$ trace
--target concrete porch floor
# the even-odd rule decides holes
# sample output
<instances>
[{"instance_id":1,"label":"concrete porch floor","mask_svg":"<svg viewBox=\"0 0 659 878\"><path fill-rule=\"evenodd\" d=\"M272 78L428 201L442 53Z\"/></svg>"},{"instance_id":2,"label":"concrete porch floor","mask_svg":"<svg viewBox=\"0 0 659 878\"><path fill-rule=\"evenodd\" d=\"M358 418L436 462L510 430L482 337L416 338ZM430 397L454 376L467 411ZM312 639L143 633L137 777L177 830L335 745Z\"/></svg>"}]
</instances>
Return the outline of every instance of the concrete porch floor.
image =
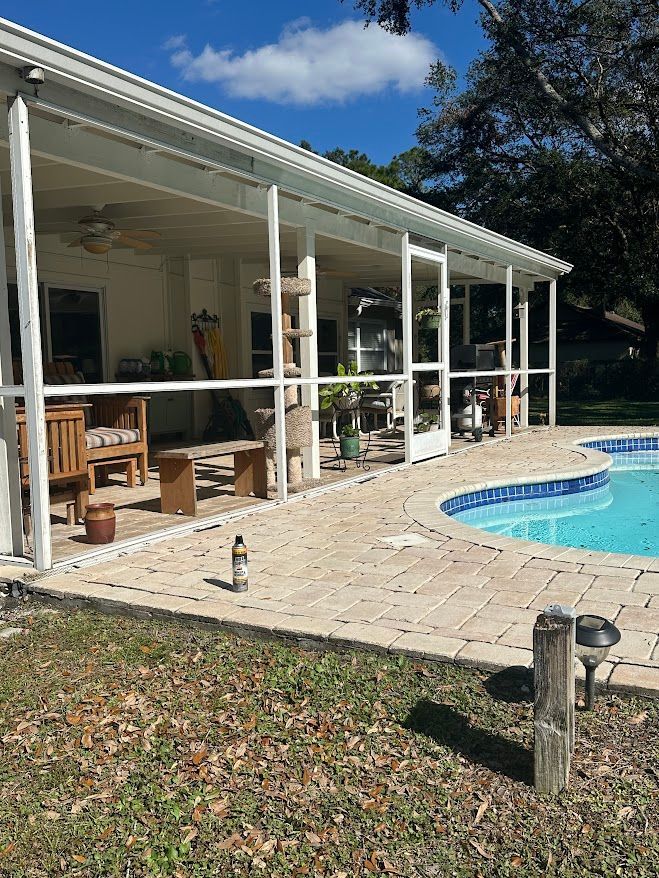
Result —
<instances>
[{"instance_id":1,"label":"concrete porch floor","mask_svg":"<svg viewBox=\"0 0 659 878\"><path fill-rule=\"evenodd\" d=\"M53 600L138 615L175 616L195 622L338 646L353 646L485 668L532 664L532 625L539 611L553 601L575 605L578 611L597 612L617 622L623 639L598 672L602 685L649 694L659 694L659 558L607 554L505 539L458 524L438 514L436 520L420 513L419 498L488 479L531 474L565 474L583 467L583 453L568 444L589 434L629 434L629 428L545 428L498 442L469 446L464 452L395 471L338 492L298 500L288 505L250 513L238 522L161 542L107 561L42 578L30 584L33 593ZM243 595L230 592L230 544L237 530L244 535L250 551L250 590Z\"/></svg>"},{"instance_id":2,"label":"concrete porch floor","mask_svg":"<svg viewBox=\"0 0 659 878\"><path fill-rule=\"evenodd\" d=\"M236 497L234 493L232 456L220 456L199 461L195 468L199 514L195 520L182 514L168 515L161 513L159 474L157 463L150 464L148 485L128 489L124 473L111 473L106 486L98 487L90 502L114 502L117 519L116 542L154 533L183 523L235 512L260 505L264 501L253 497ZM368 472L349 461L345 471L337 468L331 439L321 439L321 484L329 484L368 473L376 473L404 459L404 443L401 433L393 436L373 436L367 458ZM83 525L66 525L66 507L64 503L52 503L51 510L53 556L56 561L78 556L98 547L88 545Z\"/></svg>"}]
</instances>

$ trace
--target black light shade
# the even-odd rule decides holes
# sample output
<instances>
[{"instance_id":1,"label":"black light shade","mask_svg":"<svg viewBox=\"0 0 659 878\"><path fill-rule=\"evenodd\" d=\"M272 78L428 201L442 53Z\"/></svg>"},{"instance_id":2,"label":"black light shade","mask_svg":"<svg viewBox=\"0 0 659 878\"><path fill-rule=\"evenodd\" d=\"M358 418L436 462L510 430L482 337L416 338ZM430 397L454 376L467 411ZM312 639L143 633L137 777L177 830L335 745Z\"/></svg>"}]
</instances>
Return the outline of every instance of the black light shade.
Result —
<instances>
[{"instance_id":1,"label":"black light shade","mask_svg":"<svg viewBox=\"0 0 659 878\"><path fill-rule=\"evenodd\" d=\"M619 642L621 638L621 633L611 622L602 617L595 615L582 615L576 618L576 643L582 646L598 649L603 648L610 647Z\"/></svg>"}]
</instances>

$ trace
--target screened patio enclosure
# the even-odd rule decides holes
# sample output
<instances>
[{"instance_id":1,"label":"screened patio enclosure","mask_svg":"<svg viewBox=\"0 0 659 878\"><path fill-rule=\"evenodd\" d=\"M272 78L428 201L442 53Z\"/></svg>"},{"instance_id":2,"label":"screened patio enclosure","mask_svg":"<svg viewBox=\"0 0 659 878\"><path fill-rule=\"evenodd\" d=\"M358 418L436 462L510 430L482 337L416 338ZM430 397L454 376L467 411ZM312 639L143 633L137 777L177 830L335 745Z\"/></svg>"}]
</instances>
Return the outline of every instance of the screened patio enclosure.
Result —
<instances>
[{"instance_id":1,"label":"screened patio enclosure","mask_svg":"<svg viewBox=\"0 0 659 878\"><path fill-rule=\"evenodd\" d=\"M226 116L8 22L0 22L0 85L8 106L0 124L0 164L4 241L0 249L0 548L1 559L32 564L40 570L202 526L310 491L336 490L365 476L359 466L335 471L336 442L330 413L321 403L326 388L357 385L363 392L353 422L376 472L390 465L404 466L450 452L453 444L474 439L468 408L481 384L494 400L492 422L501 437L529 425L529 382L539 373L548 381L547 424L555 423L555 282L571 265L417 201ZM238 495L230 459L197 463L200 517L163 514L158 491L162 453L193 446L203 455L217 402L242 413L253 428L267 420L268 490ZM67 434L52 451L63 407L82 438L75 478L98 480L94 501L122 497L125 527L110 548L86 545L80 519L63 522L53 489L75 444ZM116 453L111 466L87 435L110 428L91 422L116 399L145 401L143 426L128 425L136 457L146 460L148 485L134 487L135 464ZM551 329L545 369L528 369L528 298L547 295ZM221 345L211 372L190 328L192 315L215 317ZM494 339L473 305L492 296L501 301L501 328ZM100 216L108 243L81 246L80 220ZM45 71L38 95L19 73L36 65ZM169 371L147 371L160 356L172 351ZM290 296L291 278L303 280L304 295ZM358 374L341 376L339 366L355 360ZM120 228L129 245L120 247L111 233Z\"/></svg>"}]
</instances>

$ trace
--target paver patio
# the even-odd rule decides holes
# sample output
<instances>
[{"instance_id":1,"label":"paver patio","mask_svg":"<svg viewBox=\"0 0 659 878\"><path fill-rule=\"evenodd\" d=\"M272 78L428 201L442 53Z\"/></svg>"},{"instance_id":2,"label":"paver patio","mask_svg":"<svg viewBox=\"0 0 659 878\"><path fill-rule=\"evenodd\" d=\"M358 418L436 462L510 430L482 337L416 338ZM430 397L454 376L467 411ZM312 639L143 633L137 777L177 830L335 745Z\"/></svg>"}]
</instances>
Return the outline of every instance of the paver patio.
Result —
<instances>
[{"instance_id":1,"label":"paver patio","mask_svg":"<svg viewBox=\"0 0 659 878\"><path fill-rule=\"evenodd\" d=\"M532 664L532 627L538 612L551 602L575 605L578 611L597 612L615 621L623 633L619 646L597 672L601 684L646 694L659 694L659 558L609 554L522 542L485 533L455 522L434 510L434 498L451 489L488 480L540 474L568 474L584 466L584 453L570 443L587 435L630 434L629 428L546 428L389 473L337 491L254 513L225 525L160 542L111 560L40 578L29 585L35 595L64 602L145 616L176 616L196 622L338 646L353 646L485 668ZM250 588L246 594L230 592L230 546L237 531L242 533L249 548Z\"/></svg>"}]
</instances>

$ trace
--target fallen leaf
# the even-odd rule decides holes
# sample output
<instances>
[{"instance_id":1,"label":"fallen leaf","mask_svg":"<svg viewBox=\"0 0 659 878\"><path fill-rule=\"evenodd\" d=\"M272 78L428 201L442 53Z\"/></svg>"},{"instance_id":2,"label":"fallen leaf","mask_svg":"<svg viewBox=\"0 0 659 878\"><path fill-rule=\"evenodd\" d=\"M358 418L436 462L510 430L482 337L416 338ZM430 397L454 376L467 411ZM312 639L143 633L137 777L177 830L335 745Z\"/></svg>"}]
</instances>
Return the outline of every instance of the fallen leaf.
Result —
<instances>
[{"instance_id":1,"label":"fallen leaf","mask_svg":"<svg viewBox=\"0 0 659 878\"><path fill-rule=\"evenodd\" d=\"M473 825L478 825L482 819L482 818L490 804L490 800L486 798L481 804L478 809L476 816L473 822Z\"/></svg>"}]
</instances>

